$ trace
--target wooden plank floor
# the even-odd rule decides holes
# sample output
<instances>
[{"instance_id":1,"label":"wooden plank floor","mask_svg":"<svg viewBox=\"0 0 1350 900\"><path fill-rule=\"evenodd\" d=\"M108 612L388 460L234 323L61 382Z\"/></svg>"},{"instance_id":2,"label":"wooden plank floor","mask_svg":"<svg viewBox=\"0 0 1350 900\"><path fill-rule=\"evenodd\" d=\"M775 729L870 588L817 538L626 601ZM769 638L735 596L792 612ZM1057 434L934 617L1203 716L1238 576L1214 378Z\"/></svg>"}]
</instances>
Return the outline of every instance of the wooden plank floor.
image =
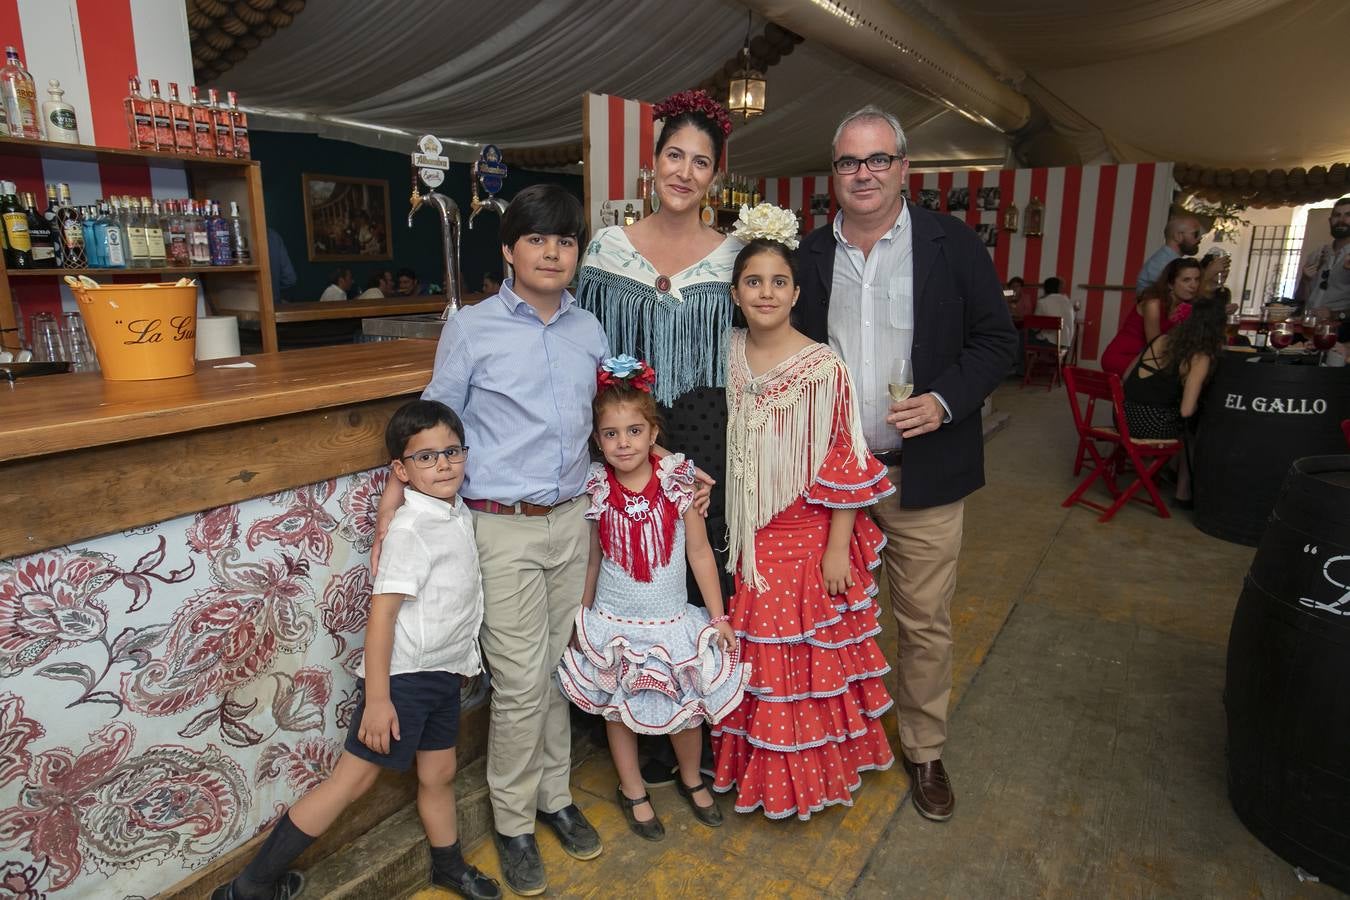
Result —
<instances>
[{"instance_id":1,"label":"wooden plank floor","mask_svg":"<svg viewBox=\"0 0 1350 900\"><path fill-rule=\"evenodd\" d=\"M1222 688L1225 645L1234 602L1253 551L1199 534L1184 513L1163 521L1142 507L1125 510L1110 524L1098 526L1091 511L1058 507L1076 482L1070 474L1073 436L1064 394L1006 386L996 395L996 408L1012 413L1010 425L987 445L989 486L970 498L953 619L956 630L955 706L946 758L959 797L956 818L942 826L920 819L909 804L907 779L899 768L866 776L855 807L829 809L804 823L730 814L721 830L697 824L672 787L652 794L667 829L666 841L652 845L629 834L613 798L615 776L603 751L592 756L574 773L574 796L607 843L603 856L586 864L568 859L545 828L539 838L550 880L549 896L667 898L714 894L726 897L1332 897L1332 888L1299 883L1291 868L1248 834L1233 814L1224 793ZM470 861L497 876L496 852L488 841L471 850ZM885 650L894 653L892 622L886 615ZM428 900L449 895L428 889L416 896Z\"/></svg>"}]
</instances>

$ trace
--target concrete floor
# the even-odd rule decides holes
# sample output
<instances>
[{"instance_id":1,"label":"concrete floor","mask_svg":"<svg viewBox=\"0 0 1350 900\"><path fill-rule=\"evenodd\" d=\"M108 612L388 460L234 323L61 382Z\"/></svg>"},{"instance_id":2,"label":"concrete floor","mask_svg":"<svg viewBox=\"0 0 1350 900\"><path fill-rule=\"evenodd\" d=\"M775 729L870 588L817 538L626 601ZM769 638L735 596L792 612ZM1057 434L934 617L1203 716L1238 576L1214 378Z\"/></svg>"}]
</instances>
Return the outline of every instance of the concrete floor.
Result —
<instances>
[{"instance_id":1,"label":"concrete floor","mask_svg":"<svg viewBox=\"0 0 1350 900\"><path fill-rule=\"evenodd\" d=\"M909 804L907 779L899 768L867 776L855 807L830 809L805 823L730 814L723 829L707 829L696 823L672 787L652 791L668 837L655 845L630 835L613 798L615 779L606 754L596 752L574 774L575 797L607 842L604 856L585 864L565 857L550 833L539 835L553 896L893 897L1333 897L1334 889L1297 881L1293 869L1244 830L1227 803L1224 780L1222 686L1231 613L1253 551L1200 534L1184 513L1165 521L1143 507L1129 508L1103 526L1088 509L1063 510L1058 503L1072 490L1073 433L1064 394L1008 385L994 399L1012 420L987 446L988 487L970 497L954 615L958 656L951 736L945 756L959 798L955 819L939 826L920 818ZM487 841L470 852L472 862L497 875L496 853ZM429 889L418 898L445 896Z\"/></svg>"}]
</instances>

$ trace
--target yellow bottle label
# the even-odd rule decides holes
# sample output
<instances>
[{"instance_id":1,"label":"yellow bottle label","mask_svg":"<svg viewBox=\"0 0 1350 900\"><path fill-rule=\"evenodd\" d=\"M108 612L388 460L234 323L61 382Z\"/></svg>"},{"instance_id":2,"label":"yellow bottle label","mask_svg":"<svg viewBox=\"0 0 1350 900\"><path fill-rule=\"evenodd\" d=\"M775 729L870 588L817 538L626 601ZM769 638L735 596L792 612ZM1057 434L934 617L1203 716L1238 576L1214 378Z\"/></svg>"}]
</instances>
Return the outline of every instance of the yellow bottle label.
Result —
<instances>
[{"instance_id":1,"label":"yellow bottle label","mask_svg":"<svg viewBox=\"0 0 1350 900\"><path fill-rule=\"evenodd\" d=\"M11 249L23 252L31 252L31 238L28 230L26 214L19 212L10 212L2 214L7 238Z\"/></svg>"}]
</instances>

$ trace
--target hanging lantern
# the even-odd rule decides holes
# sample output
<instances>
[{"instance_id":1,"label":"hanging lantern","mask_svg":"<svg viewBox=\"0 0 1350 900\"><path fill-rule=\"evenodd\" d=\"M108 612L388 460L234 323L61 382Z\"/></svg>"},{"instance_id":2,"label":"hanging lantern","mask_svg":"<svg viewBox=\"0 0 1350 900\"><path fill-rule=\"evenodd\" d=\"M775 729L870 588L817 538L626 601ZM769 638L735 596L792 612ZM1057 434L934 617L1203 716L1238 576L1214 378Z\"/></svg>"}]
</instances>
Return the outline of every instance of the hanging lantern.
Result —
<instances>
[{"instance_id":1,"label":"hanging lantern","mask_svg":"<svg viewBox=\"0 0 1350 900\"><path fill-rule=\"evenodd\" d=\"M1010 203L1005 209L1003 214L1002 225L1003 230L1008 233L1017 233L1019 224L1019 210L1015 203Z\"/></svg>"},{"instance_id":2,"label":"hanging lantern","mask_svg":"<svg viewBox=\"0 0 1350 900\"><path fill-rule=\"evenodd\" d=\"M731 113L740 115L746 119L762 114L765 110L766 82L764 74L751 66L748 42L741 52L741 67L735 72L730 80L728 107Z\"/></svg>"}]
</instances>

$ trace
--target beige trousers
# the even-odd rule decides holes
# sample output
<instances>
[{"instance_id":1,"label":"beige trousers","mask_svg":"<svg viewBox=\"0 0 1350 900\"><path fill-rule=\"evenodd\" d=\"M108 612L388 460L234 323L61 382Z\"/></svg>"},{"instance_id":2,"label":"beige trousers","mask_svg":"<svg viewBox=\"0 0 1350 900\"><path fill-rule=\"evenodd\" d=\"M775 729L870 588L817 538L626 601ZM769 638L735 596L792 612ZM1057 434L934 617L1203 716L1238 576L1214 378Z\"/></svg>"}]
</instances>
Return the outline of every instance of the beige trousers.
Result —
<instances>
[{"instance_id":1,"label":"beige trousers","mask_svg":"<svg viewBox=\"0 0 1350 900\"><path fill-rule=\"evenodd\" d=\"M901 467L891 466L887 475L898 490L871 508L875 521L889 540L882 553L894 616L898 620L897 707L900 740L905 756L915 764L940 759L947 735L947 719L952 680L953 648L950 606L954 593L958 558L962 540L964 501L922 509L905 509L900 506Z\"/></svg>"},{"instance_id":2,"label":"beige trousers","mask_svg":"<svg viewBox=\"0 0 1350 900\"><path fill-rule=\"evenodd\" d=\"M588 504L574 498L542 518L474 512L485 603L481 647L491 670L492 689L486 773L496 830L508 837L534 832L536 811L555 812L571 803L569 702L554 683L554 674L569 639L584 588L590 542L589 525L583 516Z\"/></svg>"}]
</instances>

